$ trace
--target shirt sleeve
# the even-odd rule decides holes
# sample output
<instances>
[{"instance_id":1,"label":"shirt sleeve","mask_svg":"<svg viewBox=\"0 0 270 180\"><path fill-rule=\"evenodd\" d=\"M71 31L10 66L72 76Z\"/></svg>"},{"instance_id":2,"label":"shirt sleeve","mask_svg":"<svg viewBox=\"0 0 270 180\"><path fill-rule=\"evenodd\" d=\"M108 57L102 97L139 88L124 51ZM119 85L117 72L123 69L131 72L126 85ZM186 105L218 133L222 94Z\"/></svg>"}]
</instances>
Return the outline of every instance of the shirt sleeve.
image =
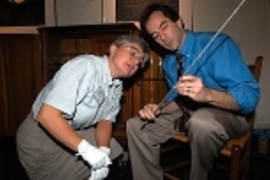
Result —
<instances>
[{"instance_id":1,"label":"shirt sleeve","mask_svg":"<svg viewBox=\"0 0 270 180\"><path fill-rule=\"evenodd\" d=\"M58 109L68 116L68 117L72 118L76 110L76 105L83 99L85 94L86 94L89 87L81 86L81 83L85 81L85 78L89 78L95 74L94 70L86 70L87 66L85 62L86 62L82 56L78 56L64 64L51 81L51 87L44 102L45 103L50 105Z\"/></svg>"},{"instance_id":2,"label":"shirt sleeve","mask_svg":"<svg viewBox=\"0 0 270 180\"><path fill-rule=\"evenodd\" d=\"M240 107L241 113L247 114L253 111L257 105L260 97L260 90L259 86L244 60L241 58L241 54L239 49L235 42L231 38L227 37L226 39L218 49L214 56L216 56L213 61L214 65L214 77L216 80L225 91L232 95L232 96Z\"/></svg>"}]
</instances>

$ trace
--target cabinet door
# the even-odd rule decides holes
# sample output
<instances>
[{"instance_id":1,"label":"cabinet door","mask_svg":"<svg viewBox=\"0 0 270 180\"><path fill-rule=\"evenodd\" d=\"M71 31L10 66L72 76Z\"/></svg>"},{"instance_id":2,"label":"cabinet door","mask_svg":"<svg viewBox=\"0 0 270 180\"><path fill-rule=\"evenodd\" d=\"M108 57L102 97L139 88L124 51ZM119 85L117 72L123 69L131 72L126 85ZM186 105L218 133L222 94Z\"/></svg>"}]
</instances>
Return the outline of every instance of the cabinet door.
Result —
<instances>
[{"instance_id":1,"label":"cabinet door","mask_svg":"<svg viewBox=\"0 0 270 180\"><path fill-rule=\"evenodd\" d=\"M93 44L93 49L92 49L94 54L99 55L104 55L104 54L109 52L109 48L111 44L118 36L118 34L111 34L109 35L96 35L92 36L92 42L94 45Z\"/></svg>"},{"instance_id":2,"label":"cabinet door","mask_svg":"<svg viewBox=\"0 0 270 180\"><path fill-rule=\"evenodd\" d=\"M1 110L0 117L0 129L1 133L8 136L15 135L18 125L23 121L26 116L30 111L34 99L42 86L42 75L39 40L38 35L0 35L0 71L1 77L0 82L1 86L0 95L1 99L0 106Z\"/></svg>"},{"instance_id":3,"label":"cabinet door","mask_svg":"<svg viewBox=\"0 0 270 180\"><path fill-rule=\"evenodd\" d=\"M63 64L71 59L76 56L82 54L93 54L95 51L95 46L93 42L93 38L90 36L74 36L71 34L66 35L62 35L47 34L44 31L43 35L43 39L42 41L43 51L44 69L45 82L46 82L52 78L55 73Z\"/></svg>"}]
</instances>

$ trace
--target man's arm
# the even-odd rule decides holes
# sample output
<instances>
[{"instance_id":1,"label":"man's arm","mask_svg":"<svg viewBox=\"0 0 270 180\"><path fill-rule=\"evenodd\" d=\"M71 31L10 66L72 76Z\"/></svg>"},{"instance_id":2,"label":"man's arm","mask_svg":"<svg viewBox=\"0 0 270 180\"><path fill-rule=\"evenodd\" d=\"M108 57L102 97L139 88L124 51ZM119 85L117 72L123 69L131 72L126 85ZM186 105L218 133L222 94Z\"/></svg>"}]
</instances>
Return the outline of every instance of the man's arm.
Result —
<instances>
[{"instance_id":1,"label":"man's arm","mask_svg":"<svg viewBox=\"0 0 270 180\"><path fill-rule=\"evenodd\" d=\"M180 82L176 87L177 91L183 95L189 96L189 97L198 102L207 103L222 108L233 111L237 111L241 110L241 109L236 101L232 95L227 92L206 88L200 78L190 75L186 75L181 78Z\"/></svg>"},{"instance_id":2,"label":"man's arm","mask_svg":"<svg viewBox=\"0 0 270 180\"><path fill-rule=\"evenodd\" d=\"M225 92L223 92L211 89L208 89L206 90L205 101L208 103L215 106L226 109L234 111L238 111L240 110L239 106L235 100L229 93Z\"/></svg>"}]
</instances>

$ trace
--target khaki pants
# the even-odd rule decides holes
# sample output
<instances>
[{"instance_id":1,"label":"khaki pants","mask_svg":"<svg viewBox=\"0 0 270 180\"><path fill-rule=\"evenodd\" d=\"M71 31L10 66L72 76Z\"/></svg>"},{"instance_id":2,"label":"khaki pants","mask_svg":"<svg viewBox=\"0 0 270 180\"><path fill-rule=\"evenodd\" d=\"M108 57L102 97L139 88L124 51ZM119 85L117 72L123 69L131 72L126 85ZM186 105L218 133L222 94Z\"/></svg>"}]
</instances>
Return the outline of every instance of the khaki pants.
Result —
<instances>
[{"instance_id":1,"label":"khaki pants","mask_svg":"<svg viewBox=\"0 0 270 180\"><path fill-rule=\"evenodd\" d=\"M90 168L87 163L86 163L72 151L63 146L48 134L34 119L32 112L28 116L20 126L17 132L16 142L18 155L21 163L25 169L30 179L35 180L81 180L85 179L90 176ZM90 143L96 146L96 142L94 136L95 128L91 128L85 130L75 131L79 134L84 138ZM120 145L113 139L111 141L111 158L114 159L122 153L122 149Z\"/></svg>"},{"instance_id":2,"label":"khaki pants","mask_svg":"<svg viewBox=\"0 0 270 180\"><path fill-rule=\"evenodd\" d=\"M190 180L207 180L207 174L224 143L231 138L240 136L247 132L249 127L244 117L235 115L229 112L214 108L203 108L193 112L189 120L186 125L190 141L191 155L191 165ZM174 126L174 122L182 113L181 111L171 114L161 115L155 119L155 123L149 123L144 129L140 129L144 123L137 117L132 118L127 121L127 128L128 146L130 154L133 176L133 180L163 180L162 170L160 166L160 144L168 140L175 133Z\"/></svg>"}]
</instances>

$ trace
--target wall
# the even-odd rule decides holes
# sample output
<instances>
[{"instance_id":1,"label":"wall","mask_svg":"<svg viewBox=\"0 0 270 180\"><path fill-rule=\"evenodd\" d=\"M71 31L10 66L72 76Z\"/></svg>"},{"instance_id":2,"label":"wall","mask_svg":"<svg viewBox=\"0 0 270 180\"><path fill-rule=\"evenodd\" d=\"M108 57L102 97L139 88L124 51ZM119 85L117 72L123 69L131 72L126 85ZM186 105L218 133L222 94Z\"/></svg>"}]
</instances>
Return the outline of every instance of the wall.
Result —
<instances>
[{"instance_id":1,"label":"wall","mask_svg":"<svg viewBox=\"0 0 270 180\"><path fill-rule=\"evenodd\" d=\"M228 34L236 40L242 50L243 56L247 63L251 63L257 55L262 55L265 59L263 63L263 67L260 82L262 93L262 97L257 108L257 114L255 124L255 128L270 128L270 112L269 108L270 102L270 86L268 86L270 75L270 71L268 71L270 64L270 49L269 51L270 43L270 4L269 0L246 0L244 4L224 29L223 32ZM191 1L184 0L180 0L180 8L179 6L180 13L186 23L186 28L192 28L196 31L217 31L237 6L241 0L190 0Z\"/></svg>"},{"instance_id":2,"label":"wall","mask_svg":"<svg viewBox=\"0 0 270 180\"><path fill-rule=\"evenodd\" d=\"M45 0L45 26L57 26L78 25L93 24L108 23L115 22L115 0Z\"/></svg>"},{"instance_id":3,"label":"wall","mask_svg":"<svg viewBox=\"0 0 270 180\"><path fill-rule=\"evenodd\" d=\"M262 77L260 82L262 89L262 98L258 107L258 120L255 124L259 127L265 127L269 128L270 126L270 92L270 88L269 84L270 78L270 73L269 69L270 65L270 1L269 1L265 3L264 10L264 24L263 43L262 54L265 58L265 59L262 71Z\"/></svg>"}]
</instances>

